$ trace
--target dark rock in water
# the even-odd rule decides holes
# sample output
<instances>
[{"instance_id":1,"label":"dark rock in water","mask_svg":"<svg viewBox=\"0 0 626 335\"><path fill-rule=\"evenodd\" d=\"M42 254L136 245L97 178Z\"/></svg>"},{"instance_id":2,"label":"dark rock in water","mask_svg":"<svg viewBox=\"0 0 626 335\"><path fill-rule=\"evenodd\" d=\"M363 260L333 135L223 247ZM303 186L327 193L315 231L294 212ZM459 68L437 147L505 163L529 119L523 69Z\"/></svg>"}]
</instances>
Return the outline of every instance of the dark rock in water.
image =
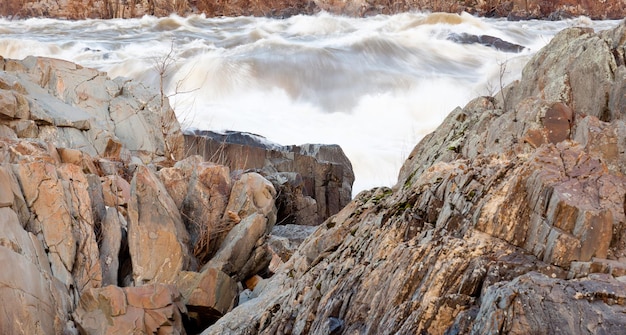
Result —
<instances>
[{"instance_id":1,"label":"dark rock in water","mask_svg":"<svg viewBox=\"0 0 626 335\"><path fill-rule=\"evenodd\" d=\"M401 169L397 184L391 189L383 187L359 193L343 210L323 223L276 272L255 300L236 307L202 334L329 334L332 320L343 321L339 334L617 334L626 329L626 215L624 209L626 194L626 124L623 110L626 76L624 49L626 45L626 22L613 30L596 33L590 29L572 28L561 32L530 60L521 77L494 97L480 97L452 111L439 127L416 146Z\"/></svg>"},{"instance_id":2,"label":"dark rock in water","mask_svg":"<svg viewBox=\"0 0 626 335\"><path fill-rule=\"evenodd\" d=\"M210 131L186 131L185 138L187 155L200 155L206 160L225 165L232 170L255 170L272 182L279 193L277 201L278 213L278 224L294 224L315 225L319 224L345 206L351 199L352 187L354 176L351 163L338 145L311 144L283 146L270 142L261 136L243 132L230 131L221 133Z\"/></svg>"},{"instance_id":3,"label":"dark rock in water","mask_svg":"<svg viewBox=\"0 0 626 335\"><path fill-rule=\"evenodd\" d=\"M220 143L236 144L266 149L273 149L280 150L281 145L270 142L263 136L247 132L235 131L229 131L229 130L221 132L206 130L192 130L185 132L188 134L193 134L208 138Z\"/></svg>"},{"instance_id":4,"label":"dark rock in water","mask_svg":"<svg viewBox=\"0 0 626 335\"><path fill-rule=\"evenodd\" d=\"M454 33L449 35L448 39L455 42L462 44L480 44L500 50L506 52L513 52L518 53L523 51L526 47L520 45L505 41L499 38L493 36L485 35L475 35L464 33L458 34Z\"/></svg>"}]
</instances>

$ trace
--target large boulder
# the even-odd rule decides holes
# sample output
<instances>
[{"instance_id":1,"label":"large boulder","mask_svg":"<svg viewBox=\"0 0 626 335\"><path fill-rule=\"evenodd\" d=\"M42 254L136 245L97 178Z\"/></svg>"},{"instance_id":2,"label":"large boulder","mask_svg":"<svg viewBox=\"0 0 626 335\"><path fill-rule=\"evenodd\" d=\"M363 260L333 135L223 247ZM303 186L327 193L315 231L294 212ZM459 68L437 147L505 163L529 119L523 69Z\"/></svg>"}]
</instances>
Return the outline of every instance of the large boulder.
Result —
<instances>
[{"instance_id":1,"label":"large boulder","mask_svg":"<svg viewBox=\"0 0 626 335\"><path fill-rule=\"evenodd\" d=\"M133 279L136 286L152 283L172 283L180 271L188 269L190 262L188 247L189 236L186 230L178 209L160 181L150 169L144 166L139 166L136 171L131 183L131 199L128 210L128 240L133 269Z\"/></svg>"},{"instance_id":2,"label":"large boulder","mask_svg":"<svg viewBox=\"0 0 626 335\"><path fill-rule=\"evenodd\" d=\"M177 285L182 295L184 304L186 305L189 320L187 328L187 331L200 332L233 308L238 291L237 282L225 273L215 268L208 268L199 273L184 271L180 273L177 281Z\"/></svg>"},{"instance_id":3,"label":"large boulder","mask_svg":"<svg viewBox=\"0 0 626 335\"><path fill-rule=\"evenodd\" d=\"M219 247L220 241L219 237L229 228L223 218L229 199L231 191L231 179L228 167L205 162L196 165L189 180L188 191L182 202L181 212L191 239L190 242L195 256L202 265L206 263Z\"/></svg>"},{"instance_id":4,"label":"large boulder","mask_svg":"<svg viewBox=\"0 0 626 335\"><path fill-rule=\"evenodd\" d=\"M162 284L153 284L139 287L120 288L115 286L108 286L103 288L87 290L81 298L80 303L73 315L77 327L82 334L186 334L183 325L183 315L186 311L180 293L174 286Z\"/></svg>"},{"instance_id":5,"label":"large boulder","mask_svg":"<svg viewBox=\"0 0 626 335\"><path fill-rule=\"evenodd\" d=\"M611 31L598 33L576 28L562 32L525 67L522 79L492 97L480 97L451 112L438 129L424 138L412 151L400 172L398 183L392 188L380 188L362 192L341 211L324 222L266 284L261 294L234 309L202 334L272 334L276 333L371 334L408 334L575 333L580 334L615 333L626 327L626 320L623 316L626 272L626 179L624 171L626 128L620 102L623 98L624 47L626 24Z\"/></svg>"}]
</instances>

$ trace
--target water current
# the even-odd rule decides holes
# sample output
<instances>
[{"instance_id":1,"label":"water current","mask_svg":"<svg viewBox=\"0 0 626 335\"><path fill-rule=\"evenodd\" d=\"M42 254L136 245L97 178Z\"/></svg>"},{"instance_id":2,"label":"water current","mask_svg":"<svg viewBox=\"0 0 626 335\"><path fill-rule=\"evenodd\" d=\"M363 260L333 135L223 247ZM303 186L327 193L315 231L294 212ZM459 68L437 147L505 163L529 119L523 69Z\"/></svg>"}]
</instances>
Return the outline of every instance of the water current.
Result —
<instances>
[{"instance_id":1,"label":"water current","mask_svg":"<svg viewBox=\"0 0 626 335\"><path fill-rule=\"evenodd\" d=\"M618 21L592 21L583 17L564 21L510 21L474 17L467 14L411 13L363 18L350 18L321 13L314 16L296 16L286 19L242 17L207 18L203 16L73 21L52 19L0 20L0 55L7 58L21 59L30 55L60 58L108 72L110 77L124 76L142 81L147 85L159 87L159 65L167 64L163 77L167 94L183 127L218 130L240 130L254 133L281 144L326 143L340 144L352 163L356 176L354 193L373 186L394 185L402 162L422 137L436 128L450 111L479 95L493 95L503 86L520 77L524 64L560 30L573 26L583 26L601 30L616 26ZM522 52L510 52L479 44L463 44L451 38L460 34L487 35L526 47Z\"/></svg>"}]
</instances>

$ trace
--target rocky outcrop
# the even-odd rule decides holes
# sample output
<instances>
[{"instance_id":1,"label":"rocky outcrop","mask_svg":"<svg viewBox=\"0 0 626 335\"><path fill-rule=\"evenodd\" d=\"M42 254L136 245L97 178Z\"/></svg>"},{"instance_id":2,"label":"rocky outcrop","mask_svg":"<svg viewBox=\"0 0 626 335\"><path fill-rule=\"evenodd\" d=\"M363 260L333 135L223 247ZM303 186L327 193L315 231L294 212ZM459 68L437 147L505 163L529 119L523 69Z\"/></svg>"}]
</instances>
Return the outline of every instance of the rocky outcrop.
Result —
<instances>
[{"instance_id":1,"label":"rocky outcrop","mask_svg":"<svg viewBox=\"0 0 626 335\"><path fill-rule=\"evenodd\" d=\"M285 224L317 225L337 212L351 200L354 175L351 163L338 145L307 144L298 146L283 146L272 143L260 136L248 133L230 131L223 133L208 131L190 131L185 134L186 150L191 154L200 155L206 159L229 166L231 170L255 170L273 183L279 195L276 201L278 209L278 223Z\"/></svg>"},{"instance_id":2,"label":"rocky outcrop","mask_svg":"<svg viewBox=\"0 0 626 335\"><path fill-rule=\"evenodd\" d=\"M613 30L599 33L577 27L560 33L526 65L521 78L492 97L480 97L451 112L440 127L417 144L400 171L398 183L392 188L379 188L362 192L339 213L326 220L273 275L259 295L234 309L202 334L353 334L519 334L552 333L575 334L619 333L626 325L622 312L626 303L626 255L625 232L626 180L624 168L626 130L621 103L624 93L624 47L626 24Z\"/></svg>"},{"instance_id":3,"label":"rocky outcrop","mask_svg":"<svg viewBox=\"0 0 626 335\"><path fill-rule=\"evenodd\" d=\"M183 159L183 137L173 111L167 101L142 85L123 78L112 80L103 73L65 61L46 58L29 57L21 61L0 59L0 67L3 71L0 76L0 86L3 90L1 100L8 102L7 108L0 110L3 117L11 120L7 124L19 137L36 138L60 148L78 149L86 154L118 161L128 160L131 155L140 158L145 163ZM128 111L135 111L130 116Z\"/></svg>"},{"instance_id":4,"label":"rocky outcrop","mask_svg":"<svg viewBox=\"0 0 626 335\"><path fill-rule=\"evenodd\" d=\"M21 61L0 59L0 223L0 258L9 270L0 275L0 297L4 304L0 311L0 332L10 334L112 334L143 333L174 334L199 333L234 307L244 282L269 274L268 267L272 256L268 243L269 235L277 220L276 191L272 183L261 175L249 170L232 171L228 166L206 161L200 156L181 157L184 150L183 135L166 98L132 81L119 78L111 80L103 73L54 59L29 57ZM324 149L307 145L317 158L324 159ZM324 198L325 207L338 211L340 204ZM313 162L324 169L332 164Z\"/></svg>"},{"instance_id":5,"label":"rocky outcrop","mask_svg":"<svg viewBox=\"0 0 626 335\"><path fill-rule=\"evenodd\" d=\"M622 0L588 1L559 0L555 1L531 0L497 0L493 1L477 0L442 0L438 1L422 0L407 0L394 2L354 0L347 1L325 0L305 1L301 0L283 1L279 0L251 1L226 1L216 2L204 0L136 0L129 2L122 2L110 0L40 0L25 2L9 0L4 6L0 6L0 15L6 16L29 17L41 16L73 19L96 18L126 18L141 17L145 15L166 16L173 14L183 15L193 13L203 13L209 16L255 16L286 17L299 14L311 14L321 11L352 16L364 16L380 14L392 14L410 11L444 12L455 13L466 12L483 16L507 17L512 20L527 19L544 19L559 20L583 15L596 19L619 19L626 16L626 3Z\"/></svg>"}]
</instances>

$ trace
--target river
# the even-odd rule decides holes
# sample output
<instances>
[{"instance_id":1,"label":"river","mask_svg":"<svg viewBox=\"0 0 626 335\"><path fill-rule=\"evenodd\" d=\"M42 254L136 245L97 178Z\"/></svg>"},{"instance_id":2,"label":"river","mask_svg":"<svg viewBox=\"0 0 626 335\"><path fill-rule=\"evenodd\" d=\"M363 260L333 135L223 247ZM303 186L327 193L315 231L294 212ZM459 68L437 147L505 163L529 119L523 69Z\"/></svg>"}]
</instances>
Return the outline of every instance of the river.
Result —
<instances>
[{"instance_id":1,"label":"river","mask_svg":"<svg viewBox=\"0 0 626 335\"><path fill-rule=\"evenodd\" d=\"M408 13L360 18L350 18L321 13L314 16L296 16L286 19L242 17L207 18L203 16L73 21L50 19L0 20L0 56L21 59L30 55L60 58L108 72L110 77L126 76L158 88L162 77L165 90L183 127L218 130L240 130L254 133L281 144L326 143L339 144L352 162L356 177L354 192L373 187L394 185L401 164L422 137L436 128L450 111L479 95L492 95L508 83L519 78L524 64L559 31L567 27L582 26L603 30L617 25L619 21L592 21L584 17L561 21L525 21L511 22L501 19L477 18L468 14ZM493 36L525 47L522 52L509 52L479 44L461 44L450 38L462 33Z\"/></svg>"}]
</instances>

